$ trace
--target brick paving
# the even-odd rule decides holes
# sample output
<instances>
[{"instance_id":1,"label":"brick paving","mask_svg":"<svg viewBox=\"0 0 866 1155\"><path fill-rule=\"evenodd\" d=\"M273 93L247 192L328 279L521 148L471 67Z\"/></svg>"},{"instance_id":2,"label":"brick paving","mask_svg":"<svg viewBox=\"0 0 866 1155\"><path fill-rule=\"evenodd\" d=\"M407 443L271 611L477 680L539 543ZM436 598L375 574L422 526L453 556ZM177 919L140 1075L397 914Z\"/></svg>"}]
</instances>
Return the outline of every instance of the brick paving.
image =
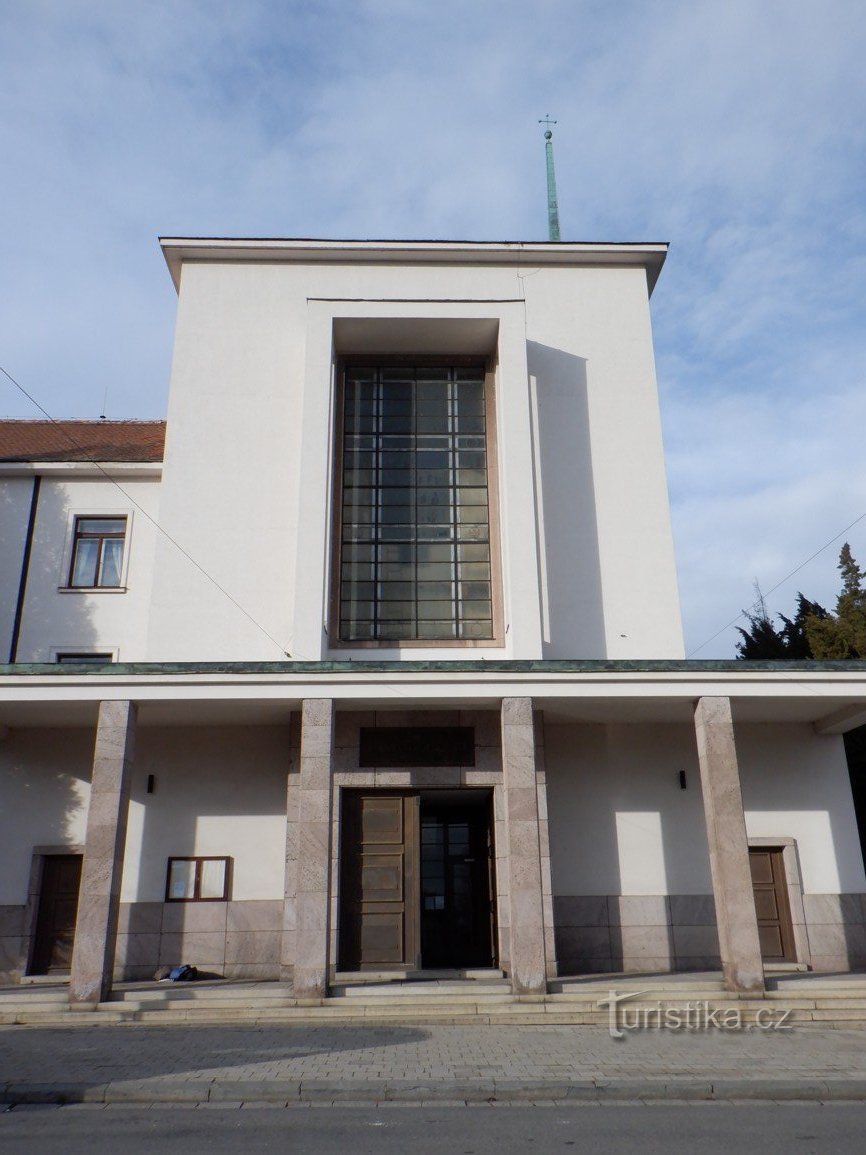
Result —
<instances>
[{"instance_id":1,"label":"brick paving","mask_svg":"<svg viewBox=\"0 0 866 1155\"><path fill-rule=\"evenodd\" d=\"M625 1096L712 1097L739 1092L746 1096L866 1099L866 1032L858 1029L794 1029L790 1031L635 1031L615 1041L604 1028L560 1026L175 1026L133 1026L64 1028L0 1027L0 1092L7 1103L43 1097L51 1101L201 1101L227 1099L292 1102L302 1099L374 1101L397 1098L435 1099L500 1098L562 1099L603 1094L605 1087Z\"/></svg>"}]
</instances>

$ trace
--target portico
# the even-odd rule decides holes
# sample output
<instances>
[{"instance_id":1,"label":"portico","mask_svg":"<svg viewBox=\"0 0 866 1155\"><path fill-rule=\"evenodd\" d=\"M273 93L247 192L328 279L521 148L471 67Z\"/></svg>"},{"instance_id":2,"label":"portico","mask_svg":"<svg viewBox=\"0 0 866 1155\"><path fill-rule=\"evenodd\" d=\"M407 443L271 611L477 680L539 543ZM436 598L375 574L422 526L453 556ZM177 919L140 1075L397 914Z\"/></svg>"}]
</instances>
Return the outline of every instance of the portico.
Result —
<instances>
[{"instance_id":1,"label":"portico","mask_svg":"<svg viewBox=\"0 0 866 1155\"><path fill-rule=\"evenodd\" d=\"M729 991L761 991L774 927L770 905L785 906L793 964L821 969L855 968L866 960L856 829L844 799L838 735L823 733L865 696L866 672L856 663L804 671L798 680L770 664L744 672L739 663L358 663L108 667L85 674L72 667L19 667L3 676L0 719L17 721L0 750L12 760L54 732L58 749L80 750L81 793L76 817L66 814L66 838L21 832L36 859L84 850L70 989L72 1000L90 1006L115 978L147 978L161 962L187 962L234 977L290 978L300 999L321 999L341 969L424 969L439 958L423 942L439 909L470 912L475 934L451 944L450 966L488 964L503 969L515 993L542 993L554 977L582 972L722 969ZM178 902L164 892L166 863L173 854L229 863L226 896ZM20 915L17 974L30 966L40 895L39 871L31 864L31 903ZM58 783L35 776L31 787L48 797ZM447 741L464 743L449 762ZM241 784L248 803L231 807Z\"/></svg>"}]
</instances>

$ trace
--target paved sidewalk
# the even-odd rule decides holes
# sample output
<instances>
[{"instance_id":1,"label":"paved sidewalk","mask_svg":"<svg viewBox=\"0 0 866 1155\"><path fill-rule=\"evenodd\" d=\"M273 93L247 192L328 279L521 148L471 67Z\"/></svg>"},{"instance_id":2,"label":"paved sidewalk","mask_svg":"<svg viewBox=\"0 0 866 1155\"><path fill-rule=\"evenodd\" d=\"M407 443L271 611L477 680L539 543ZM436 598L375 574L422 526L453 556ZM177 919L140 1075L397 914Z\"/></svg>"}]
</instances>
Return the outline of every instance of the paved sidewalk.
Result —
<instances>
[{"instance_id":1,"label":"paved sidewalk","mask_svg":"<svg viewBox=\"0 0 866 1155\"><path fill-rule=\"evenodd\" d=\"M461 1101L552 1101L612 1099L866 1099L866 1030L806 1028L787 1031L660 1030L634 1031L615 1041L604 1028L560 1026L326 1026L322 1027L140 1026L56 1028L0 1027L0 1102L227 1102L303 1104L312 1102Z\"/></svg>"}]
</instances>

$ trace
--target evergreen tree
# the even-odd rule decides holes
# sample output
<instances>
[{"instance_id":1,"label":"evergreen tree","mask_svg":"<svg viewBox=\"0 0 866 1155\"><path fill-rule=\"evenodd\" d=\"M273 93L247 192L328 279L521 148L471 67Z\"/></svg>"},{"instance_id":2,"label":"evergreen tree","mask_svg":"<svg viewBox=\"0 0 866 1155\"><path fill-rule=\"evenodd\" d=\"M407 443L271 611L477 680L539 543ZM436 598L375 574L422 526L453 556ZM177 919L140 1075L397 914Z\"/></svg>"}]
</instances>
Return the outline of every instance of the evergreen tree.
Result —
<instances>
[{"instance_id":1,"label":"evergreen tree","mask_svg":"<svg viewBox=\"0 0 866 1155\"><path fill-rule=\"evenodd\" d=\"M816 614L810 614L805 621L806 636L814 657L823 660L843 660L857 658L866 658L866 591L863 587L864 575L852 555L849 544L845 543L840 554L838 567L842 575L842 589L838 597L835 615L829 614L822 617Z\"/></svg>"},{"instance_id":2,"label":"evergreen tree","mask_svg":"<svg viewBox=\"0 0 866 1155\"><path fill-rule=\"evenodd\" d=\"M818 603L808 600L802 593L798 591L796 613L792 620L783 615L779 615L784 625L780 633L786 647L786 657L793 659L810 659L814 657L807 633L807 623L809 619L822 620L829 618L828 611Z\"/></svg>"},{"instance_id":3,"label":"evergreen tree","mask_svg":"<svg viewBox=\"0 0 866 1155\"><path fill-rule=\"evenodd\" d=\"M763 597L756 583L757 599L752 612L744 611L749 623L749 630L737 627L742 639L737 644L737 657L744 660L775 659L789 660L808 659L814 657L807 632L807 624L810 620L821 621L829 617L827 611L819 604L808 599L800 592L797 596L797 608L793 620L781 614L777 615L783 624L781 628L777 628L768 615Z\"/></svg>"}]
</instances>

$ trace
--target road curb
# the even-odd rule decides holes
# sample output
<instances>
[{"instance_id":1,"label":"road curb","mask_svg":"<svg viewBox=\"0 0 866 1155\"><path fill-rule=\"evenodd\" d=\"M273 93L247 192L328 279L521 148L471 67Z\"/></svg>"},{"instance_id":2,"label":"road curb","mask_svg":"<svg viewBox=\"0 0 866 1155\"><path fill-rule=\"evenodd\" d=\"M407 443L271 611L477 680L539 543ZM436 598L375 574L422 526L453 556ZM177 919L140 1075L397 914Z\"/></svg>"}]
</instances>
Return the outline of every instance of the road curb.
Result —
<instances>
[{"instance_id":1,"label":"road curb","mask_svg":"<svg viewBox=\"0 0 866 1155\"><path fill-rule=\"evenodd\" d=\"M556 1102L575 1105L582 1102L763 1100L806 1101L866 1101L866 1078L799 1079L795 1078L718 1079L696 1078L631 1078L571 1080L526 1080L483 1078L464 1080L340 1080L318 1079L284 1080L223 1080L176 1082L168 1080L142 1080L101 1083L8 1083L0 1088L0 1101L3 1105L96 1103L129 1105L163 1103L195 1105L205 1103L257 1103L283 1106L336 1103L423 1102L509 1103Z\"/></svg>"}]
</instances>

